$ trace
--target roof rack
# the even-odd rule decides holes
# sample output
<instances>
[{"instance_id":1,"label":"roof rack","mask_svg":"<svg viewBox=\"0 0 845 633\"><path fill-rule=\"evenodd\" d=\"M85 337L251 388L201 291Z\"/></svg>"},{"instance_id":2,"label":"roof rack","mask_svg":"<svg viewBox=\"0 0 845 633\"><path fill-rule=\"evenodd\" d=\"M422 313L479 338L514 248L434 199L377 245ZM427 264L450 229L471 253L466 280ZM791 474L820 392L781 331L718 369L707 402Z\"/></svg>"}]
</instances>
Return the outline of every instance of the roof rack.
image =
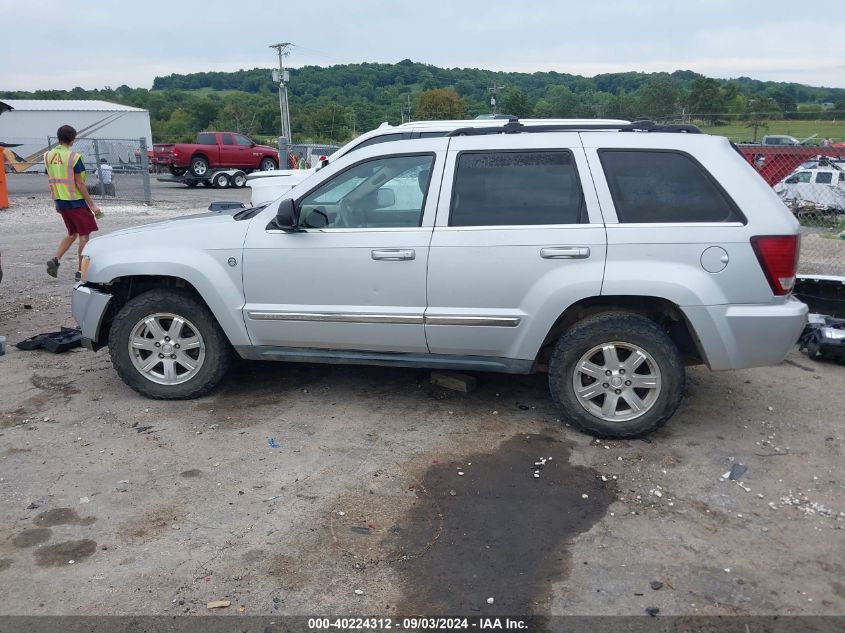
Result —
<instances>
[{"instance_id":1,"label":"roof rack","mask_svg":"<svg viewBox=\"0 0 845 633\"><path fill-rule=\"evenodd\" d=\"M610 124L606 123L596 124L567 124L523 125L516 116L510 118L502 127L465 127L454 130L446 136L467 136L497 134L534 133L561 131L579 131L612 130L623 132L649 132L702 134L701 130L697 126L689 124L671 125L661 125L649 120L640 120L627 124Z\"/></svg>"}]
</instances>

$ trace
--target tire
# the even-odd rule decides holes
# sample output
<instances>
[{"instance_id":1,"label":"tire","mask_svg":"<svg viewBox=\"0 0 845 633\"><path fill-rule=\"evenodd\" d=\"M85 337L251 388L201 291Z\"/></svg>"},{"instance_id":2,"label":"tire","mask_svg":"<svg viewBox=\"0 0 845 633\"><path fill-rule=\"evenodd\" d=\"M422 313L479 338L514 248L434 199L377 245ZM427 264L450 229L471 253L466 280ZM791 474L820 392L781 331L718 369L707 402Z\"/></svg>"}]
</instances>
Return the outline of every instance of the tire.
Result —
<instances>
[{"instance_id":1,"label":"tire","mask_svg":"<svg viewBox=\"0 0 845 633\"><path fill-rule=\"evenodd\" d=\"M114 319L109 335L109 350L113 365L123 381L138 393L153 399L175 400L196 398L208 392L220 383L232 361L232 349L225 335L214 317L205 305L188 293L167 289L154 289L137 296L125 304ZM171 359L166 358L144 371L143 366L155 361L163 355L172 354ZM183 319L184 325L174 324L174 316ZM131 340L141 342L130 351ZM179 342L185 345L184 349L176 348ZM157 324L157 329L147 324Z\"/></svg>"},{"instance_id":2,"label":"tire","mask_svg":"<svg viewBox=\"0 0 845 633\"><path fill-rule=\"evenodd\" d=\"M230 180L228 175L224 173L219 173L212 178L212 183L215 188L228 188L230 185Z\"/></svg>"},{"instance_id":3,"label":"tire","mask_svg":"<svg viewBox=\"0 0 845 633\"><path fill-rule=\"evenodd\" d=\"M685 384L685 372L679 352L671 339L651 320L631 313L611 312L592 316L577 324L559 338L553 350L549 370L549 384L552 398L570 422L587 434L609 438L634 438L648 434L663 425L675 412L681 401ZM582 390L581 398L576 393L576 387ZM613 361L614 351L618 363Z\"/></svg>"},{"instance_id":4,"label":"tire","mask_svg":"<svg viewBox=\"0 0 845 633\"><path fill-rule=\"evenodd\" d=\"M234 173L231 179L231 183L233 187L238 188L243 188L246 184L247 180L246 179L246 175L242 172L239 171Z\"/></svg>"},{"instance_id":5,"label":"tire","mask_svg":"<svg viewBox=\"0 0 845 633\"><path fill-rule=\"evenodd\" d=\"M204 156L196 156L191 159L190 168L191 174L197 177L204 177L208 173L209 167L209 162Z\"/></svg>"},{"instance_id":6,"label":"tire","mask_svg":"<svg viewBox=\"0 0 845 633\"><path fill-rule=\"evenodd\" d=\"M264 171L273 170L277 169L277 163L272 157L266 157L261 160L259 167L259 170Z\"/></svg>"},{"instance_id":7,"label":"tire","mask_svg":"<svg viewBox=\"0 0 845 633\"><path fill-rule=\"evenodd\" d=\"M187 170L184 168L182 168L171 165L169 168L169 172L174 176L179 177L185 174Z\"/></svg>"}]
</instances>

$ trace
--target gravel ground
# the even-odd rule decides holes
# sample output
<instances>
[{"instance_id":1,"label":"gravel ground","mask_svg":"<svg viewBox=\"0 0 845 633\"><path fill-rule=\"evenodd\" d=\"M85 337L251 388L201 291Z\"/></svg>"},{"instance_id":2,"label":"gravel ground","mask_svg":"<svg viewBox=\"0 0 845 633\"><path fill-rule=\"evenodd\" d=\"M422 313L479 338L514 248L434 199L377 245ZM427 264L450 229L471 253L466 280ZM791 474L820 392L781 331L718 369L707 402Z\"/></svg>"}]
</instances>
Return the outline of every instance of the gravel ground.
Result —
<instances>
[{"instance_id":1,"label":"gravel ground","mask_svg":"<svg viewBox=\"0 0 845 633\"><path fill-rule=\"evenodd\" d=\"M722 373L690 368L685 402L667 427L644 441L598 441L572 430L551 404L543 376L479 375L479 389L467 395L431 386L426 371L334 366L240 363L217 392L192 402L147 401L124 386L111 367L107 351L23 352L12 347L0 361L0 614L378 614L436 613L641 614L656 606L662 615L845 614L845 489L842 482L845 366L812 361L795 350L781 366ZM0 291L0 332L14 342L73 322L68 309L74 261L68 256L57 280L43 270L63 230L44 192L14 193L12 209L0 212L0 247L5 275ZM106 204L102 232L201 210L213 199L248 199L248 191L191 190L163 185L164 201L151 206ZM749 467L740 482L719 480L737 462ZM230 599L231 607L209 612L206 601ZM537 480L531 476L533 461L550 457Z\"/></svg>"}]
</instances>

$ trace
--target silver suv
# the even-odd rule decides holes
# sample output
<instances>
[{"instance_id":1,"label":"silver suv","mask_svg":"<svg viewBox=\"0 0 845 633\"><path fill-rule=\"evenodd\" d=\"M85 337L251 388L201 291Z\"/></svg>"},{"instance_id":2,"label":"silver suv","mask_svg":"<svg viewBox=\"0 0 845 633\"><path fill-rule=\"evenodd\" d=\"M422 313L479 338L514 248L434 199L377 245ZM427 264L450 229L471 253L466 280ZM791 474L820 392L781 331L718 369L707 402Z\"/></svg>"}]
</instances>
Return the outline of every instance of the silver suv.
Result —
<instances>
[{"instance_id":1,"label":"silver suv","mask_svg":"<svg viewBox=\"0 0 845 633\"><path fill-rule=\"evenodd\" d=\"M714 371L780 363L795 342L805 322L807 307L790 296L798 259L799 225L770 188L724 138L700 134L693 126L656 126L647 122L525 126L514 120L498 126L468 124L441 137L400 140L361 148L333 162L270 205L229 213L211 213L120 231L92 240L87 247L83 281L73 290L73 312L91 349L108 345L115 369L129 386L148 397L168 399L192 398L208 392L222 380L235 353L246 359L382 365L515 373L547 372L551 394L566 421L599 436L634 437L659 427L676 411L685 386L684 364L705 363Z\"/></svg>"}]
</instances>

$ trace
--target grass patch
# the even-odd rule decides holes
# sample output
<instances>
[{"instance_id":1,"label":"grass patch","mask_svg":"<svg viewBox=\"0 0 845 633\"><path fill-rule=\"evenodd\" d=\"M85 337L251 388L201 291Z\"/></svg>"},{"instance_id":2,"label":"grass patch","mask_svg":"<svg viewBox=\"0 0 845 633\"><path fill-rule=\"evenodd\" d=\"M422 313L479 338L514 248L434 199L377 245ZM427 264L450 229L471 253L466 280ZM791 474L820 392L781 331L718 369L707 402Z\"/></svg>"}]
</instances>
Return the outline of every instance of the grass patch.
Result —
<instances>
[{"instance_id":1,"label":"grass patch","mask_svg":"<svg viewBox=\"0 0 845 633\"><path fill-rule=\"evenodd\" d=\"M824 137L829 137L835 142L840 142L845 139L845 121L814 121L792 120L779 120L775 121L768 121L768 128L758 128L758 142L762 139L762 135L773 134L789 135L801 140L814 134L818 135L809 143L818 145ZM728 125L711 126L699 124L703 132L714 135L726 136L734 141L751 141L754 129L746 127L744 123L733 123Z\"/></svg>"}]
</instances>

